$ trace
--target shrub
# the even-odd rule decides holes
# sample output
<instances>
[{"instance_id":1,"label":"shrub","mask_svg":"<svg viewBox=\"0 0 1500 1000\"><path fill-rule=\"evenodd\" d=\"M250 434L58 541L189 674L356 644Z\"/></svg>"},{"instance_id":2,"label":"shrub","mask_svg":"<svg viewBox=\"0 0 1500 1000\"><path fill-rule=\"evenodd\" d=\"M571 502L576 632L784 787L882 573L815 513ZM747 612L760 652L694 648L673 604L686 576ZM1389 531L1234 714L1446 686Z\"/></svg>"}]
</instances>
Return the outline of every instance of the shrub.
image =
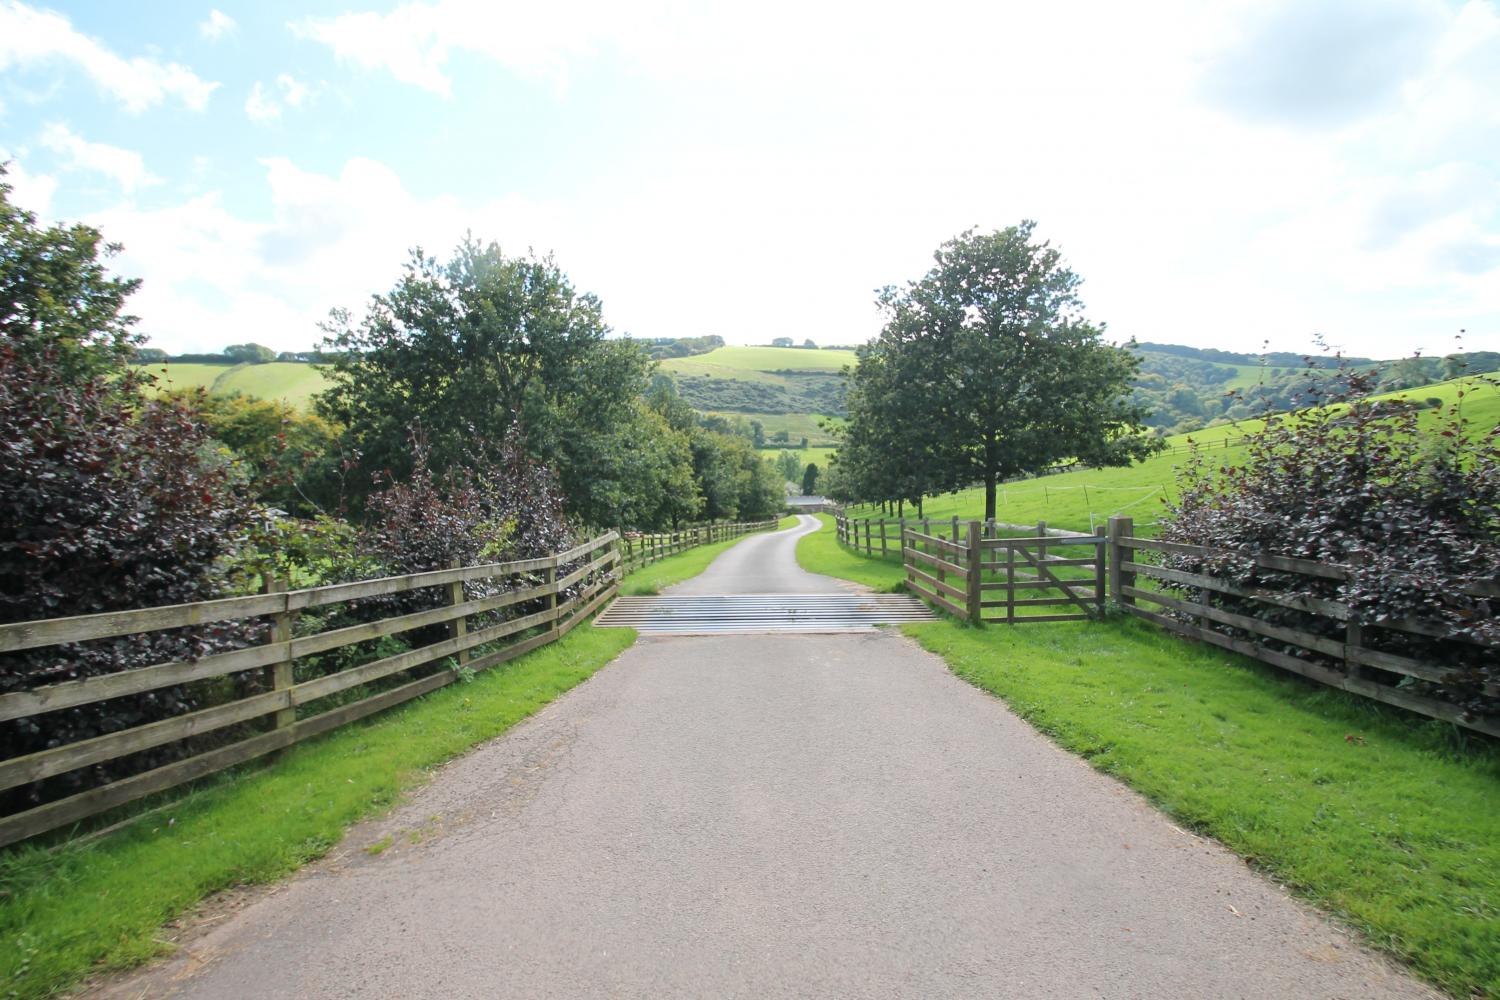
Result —
<instances>
[{"instance_id":1,"label":"shrub","mask_svg":"<svg viewBox=\"0 0 1500 1000\"><path fill-rule=\"evenodd\" d=\"M194 410L213 439L227 446L244 465L252 489L263 502L294 514L310 514L318 510L306 481L314 462L335 450L340 429L316 414L300 412L282 401L262 400L237 393L209 395L202 387L164 394Z\"/></svg>"},{"instance_id":2,"label":"shrub","mask_svg":"<svg viewBox=\"0 0 1500 1000\"><path fill-rule=\"evenodd\" d=\"M1500 582L1500 428L1477 428L1463 417L1462 397L1440 413L1357 398L1370 392L1380 373L1341 369L1336 379L1311 379L1307 408L1268 417L1263 428L1247 435L1242 465L1218 468L1207 451L1195 451L1179 476L1179 501L1170 505L1161 533L1162 539L1229 550L1229 554L1207 558L1172 555L1167 565L1298 595L1343 601L1386 650L1452 666L1452 672L1437 685L1388 677L1458 704L1471 714L1500 712L1500 699L1485 691L1500 680L1500 623L1495 600L1464 591L1474 581ZM1338 624L1288 609L1219 595L1213 600L1232 610L1300 629L1339 636ZM1257 553L1272 553L1349 566L1350 578L1341 582L1276 572L1254 565ZM1450 638L1428 638L1380 626L1398 619L1417 619L1439 624Z\"/></svg>"},{"instance_id":3,"label":"shrub","mask_svg":"<svg viewBox=\"0 0 1500 1000\"><path fill-rule=\"evenodd\" d=\"M78 367L62 352L18 350L0 341L0 510L0 623L59 617L204 600L222 594L226 559L242 542L257 512L240 487L235 467L218 461L194 412L182 402L141 402L138 375L79 377ZM211 653L254 641L244 625L216 624L0 656L0 691L13 691ZM198 689L176 687L53 712L0 725L0 757L7 758L175 715L199 705ZM13 793L37 801L172 759L181 748L166 747L77 771Z\"/></svg>"},{"instance_id":4,"label":"shrub","mask_svg":"<svg viewBox=\"0 0 1500 1000\"><path fill-rule=\"evenodd\" d=\"M325 582L407 574L550 555L571 546L571 534L562 515L563 500L553 471L526 456L519 428L498 446L471 441L469 456L440 475L431 470L427 445L418 427L410 434L412 476L405 482L386 481L367 500L365 525L355 532L330 519L282 526L273 546L284 572L320 570ZM299 620L299 632L314 632L437 608L448 601L447 587L432 587L357 600ZM300 661L296 667L299 680L341 670L405 648L414 648L444 639L447 624L414 630L387 639L379 648L346 647ZM465 597L470 600L497 595L508 587L503 580L466 582ZM480 626L501 620L507 611L518 616L537 609L518 605L489 614L475 623Z\"/></svg>"}]
</instances>

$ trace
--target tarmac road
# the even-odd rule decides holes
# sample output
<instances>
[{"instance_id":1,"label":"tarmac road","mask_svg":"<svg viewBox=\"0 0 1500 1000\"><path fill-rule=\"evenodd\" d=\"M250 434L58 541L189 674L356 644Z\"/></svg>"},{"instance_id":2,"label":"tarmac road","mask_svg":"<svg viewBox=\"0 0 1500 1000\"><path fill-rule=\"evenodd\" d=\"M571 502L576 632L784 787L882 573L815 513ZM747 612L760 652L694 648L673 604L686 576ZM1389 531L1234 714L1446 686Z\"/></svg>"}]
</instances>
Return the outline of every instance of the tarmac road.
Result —
<instances>
[{"instance_id":1,"label":"tarmac road","mask_svg":"<svg viewBox=\"0 0 1500 1000\"><path fill-rule=\"evenodd\" d=\"M445 768L392 817L357 828L336 856L200 925L172 960L105 988L105 995L212 998L955 997L1391 998L1436 996L1213 843L1181 831L1132 792L1052 744L897 632L661 637L641 640L607 668L526 723ZM744 540L678 593L838 591L842 584L802 573L791 557L795 533L803 528ZM390 836L394 845L375 857L361 849Z\"/></svg>"}]
</instances>

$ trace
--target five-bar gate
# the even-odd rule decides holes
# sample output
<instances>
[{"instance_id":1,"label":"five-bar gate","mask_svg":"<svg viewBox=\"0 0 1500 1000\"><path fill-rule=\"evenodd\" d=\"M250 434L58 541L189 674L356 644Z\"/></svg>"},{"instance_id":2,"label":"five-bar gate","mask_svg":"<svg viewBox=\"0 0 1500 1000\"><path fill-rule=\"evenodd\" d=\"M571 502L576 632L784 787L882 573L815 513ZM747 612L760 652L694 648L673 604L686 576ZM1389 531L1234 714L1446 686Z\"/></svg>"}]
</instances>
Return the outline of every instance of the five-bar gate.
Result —
<instances>
[{"instance_id":1,"label":"five-bar gate","mask_svg":"<svg viewBox=\"0 0 1500 1000\"><path fill-rule=\"evenodd\" d=\"M909 590L965 620L1013 624L1080 620L1101 617L1106 597L1106 537L1067 533L1012 538L1000 537L997 525L970 521L962 540L905 529L902 534L902 552Z\"/></svg>"}]
</instances>

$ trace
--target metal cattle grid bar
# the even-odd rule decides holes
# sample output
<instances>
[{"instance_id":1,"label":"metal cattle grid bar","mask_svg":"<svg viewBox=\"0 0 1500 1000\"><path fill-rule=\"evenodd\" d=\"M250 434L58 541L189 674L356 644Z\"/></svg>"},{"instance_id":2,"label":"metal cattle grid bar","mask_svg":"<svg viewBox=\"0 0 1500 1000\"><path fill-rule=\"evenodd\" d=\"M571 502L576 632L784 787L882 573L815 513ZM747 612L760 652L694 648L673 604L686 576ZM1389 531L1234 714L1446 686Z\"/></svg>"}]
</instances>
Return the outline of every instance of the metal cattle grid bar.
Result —
<instances>
[{"instance_id":1,"label":"metal cattle grid bar","mask_svg":"<svg viewBox=\"0 0 1500 1000\"><path fill-rule=\"evenodd\" d=\"M595 627L628 627L649 634L709 634L759 632L825 632L866 631L877 625L936 620L934 615L923 603L909 596L892 594L740 594L728 595L620 597L595 621Z\"/></svg>"}]
</instances>

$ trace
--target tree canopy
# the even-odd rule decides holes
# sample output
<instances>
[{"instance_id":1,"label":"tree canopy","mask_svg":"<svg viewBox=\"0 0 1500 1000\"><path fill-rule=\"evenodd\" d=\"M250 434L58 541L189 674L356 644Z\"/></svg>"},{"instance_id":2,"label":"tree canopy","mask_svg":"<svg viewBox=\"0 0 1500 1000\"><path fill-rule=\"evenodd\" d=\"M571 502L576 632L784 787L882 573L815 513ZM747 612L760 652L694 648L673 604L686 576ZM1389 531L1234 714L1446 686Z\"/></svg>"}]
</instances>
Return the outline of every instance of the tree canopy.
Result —
<instances>
[{"instance_id":1,"label":"tree canopy","mask_svg":"<svg viewBox=\"0 0 1500 1000\"><path fill-rule=\"evenodd\" d=\"M629 340L610 340L597 297L577 291L550 257L509 258L494 244L483 245L467 239L445 265L416 251L393 290L374 297L368 313L356 322L347 311L335 310L326 326L331 388L317 401L321 413L348 428L343 440L349 494L356 500L370 489L374 475L388 473L400 480L410 472L410 452L406 445L411 428L420 424L433 470L438 473L461 461L477 441L499 441L518 423L529 454L558 468L571 513L593 523L608 523L618 506L607 487L623 478L627 446L619 431L636 419L637 403L647 384L651 362L639 345Z\"/></svg>"},{"instance_id":2,"label":"tree canopy","mask_svg":"<svg viewBox=\"0 0 1500 1000\"><path fill-rule=\"evenodd\" d=\"M904 288L887 287L878 300L888 319L878 339L859 352L850 392L850 419L840 453L840 486L873 500L919 500L922 495L982 481L986 490L986 518L994 518L996 485L1006 478L1041 471L1061 460L1073 459L1092 465L1121 465L1149 454L1155 445L1140 432L1145 412L1128 398L1139 360L1131 352L1104 342L1101 329L1085 319L1077 291L1080 280L1048 243L1034 239L1035 223L1027 222L989 234L966 231L938 248L932 270Z\"/></svg>"},{"instance_id":3,"label":"tree canopy","mask_svg":"<svg viewBox=\"0 0 1500 1000\"><path fill-rule=\"evenodd\" d=\"M118 244L106 243L97 229L81 224L40 227L34 214L11 203L4 164L0 164L0 336L21 360L34 360L41 351L53 355L47 366L78 380L113 370L126 359L140 338L131 330L137 318L122 311L126 298L138 288L140 280L111 277L107 262L121 250Z\"/></svg>"}]
</instances>

